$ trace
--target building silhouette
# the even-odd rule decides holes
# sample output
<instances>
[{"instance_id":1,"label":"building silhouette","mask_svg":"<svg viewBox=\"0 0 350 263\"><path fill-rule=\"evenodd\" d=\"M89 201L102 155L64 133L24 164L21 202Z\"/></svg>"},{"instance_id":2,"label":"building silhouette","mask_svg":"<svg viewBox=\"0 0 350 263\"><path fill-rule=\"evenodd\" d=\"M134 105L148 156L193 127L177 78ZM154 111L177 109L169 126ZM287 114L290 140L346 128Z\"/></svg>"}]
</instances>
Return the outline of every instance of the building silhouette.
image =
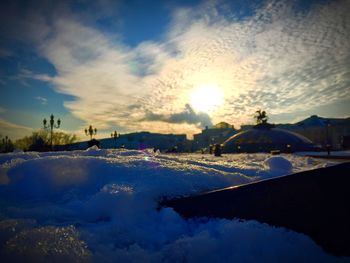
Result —
<instances>
[{"instance_id":1,"label":"building silhouette","mask_svg":"<svg viewBox=\"0 0 350 263\"><path fill-rule=\"evenodd\" d=\"M234 126L225 122L221 122L211 127L206 127L199 133L194 135L192 140L187 140L186 134L165 134L145 132L138 132L126 134L121 134L116 138L107 138L98 140L100 148L117 148L138 149L153 148L165 152L210 152L210 148L217 144L226 144L225 152L266 151L277 148L283 152L287 152L305 150L325 149L328 144L334 150L350 148L350 118L324 118L314 115L304 120L293 124L277 124L272 126L269 132L263 129L255 129L253 125L242 125L240 130L236 130ZM83 150L89 148L88 141L64 145L59 145L55 146L55 150ZM232 138L236 138L230 142L230 145L236 145L227 150L228 142ZM243 147L243 141L250 146L245 149ZM270 143L270 146L264 145Z\"/></svg>"},{"instance_id":2,"label":"building silhouette","mask_svg":"<svg viewBox=\"0 0 350 263\"><path fill-rule=\"evenodd\" d=\"M274 125L268 125L257 125L250 129L242 131L233 136L224 142L224 153L243 153L270 152L274 151L277 152L283 152L290 153L296 151L314 151L319 150L312 142L312 141L301 135L293 132L278 128L275 128Z\"/></svg>"},{"instance_id":3,"label":"building silhouette","mask_svg":"<svg viewBox=\"0 0 350 263\"><path fill-rule=\"evenodd\" d=\"M276 125L276 127L288 130L302 135L309 139L321 147L325 149L328 144L335 150L346 149L350 148L349 142L350 134L350 118L326 118L320 117L316 115L312 115L312 116L294 124L280 124Z\"/></svg>"},{"instance_id":4,"label":"building silhouette","mask_svg":"<svg viewBox=\"0 0 350 263\"><path fill-rule=\"evenodd\" d=\"M221 122L217 124L210 128L208 126L199 133L198 134L194 134L194 138L192 144L192 151L196 151L204 149L204 150L209 151L209 149L210 145L221 144L225 141L232 136L237 133L237 131L234 127L234 126L229 124L225 122Z\"/></svg>"},{"instance_id":5,"label":"building silhouette","mask_svg":"<svg viewBox=\"0 0 350 263\"><path fill-rule=\"evenodd\" d=\"M162 151L169 151L178 152L189 151L190 149L187 139L185 134L165 134L145 132L137 132L133 133L125 134L121 134L116 138L107 138L99 140L99 147L104 149L113 148L140 149L153 148ZM57 146L56 149L59 150L82 150L86 149L90 146L87 141L83 142L80 142L68 145Z\"/></svg>"}]
</instances>

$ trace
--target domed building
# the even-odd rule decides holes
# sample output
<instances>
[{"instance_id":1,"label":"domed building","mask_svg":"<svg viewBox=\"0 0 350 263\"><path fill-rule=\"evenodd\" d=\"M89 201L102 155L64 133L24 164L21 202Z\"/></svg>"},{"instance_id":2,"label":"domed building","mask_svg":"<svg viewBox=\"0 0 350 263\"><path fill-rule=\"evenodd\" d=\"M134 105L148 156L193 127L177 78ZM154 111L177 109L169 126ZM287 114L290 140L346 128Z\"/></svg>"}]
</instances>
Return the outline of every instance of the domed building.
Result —
<instances>
[{"instance_id":1,"label":"domed building","mask_svg":"<svg viewBox=\"0 0 350 263\"><path fill-rule=\"evenodd\" d=\"M274 150L278 150L281 152L310 151L314 151L318 149L310 140L303 136L283 129L276 128L270 124L266 123L264 124L260 124L255 126L251 129L237 133L224 142L224 149L223 149L225 153L231 153L246 152L250 153L257 152L269 152Z\"/></svg>"}]
</instances>

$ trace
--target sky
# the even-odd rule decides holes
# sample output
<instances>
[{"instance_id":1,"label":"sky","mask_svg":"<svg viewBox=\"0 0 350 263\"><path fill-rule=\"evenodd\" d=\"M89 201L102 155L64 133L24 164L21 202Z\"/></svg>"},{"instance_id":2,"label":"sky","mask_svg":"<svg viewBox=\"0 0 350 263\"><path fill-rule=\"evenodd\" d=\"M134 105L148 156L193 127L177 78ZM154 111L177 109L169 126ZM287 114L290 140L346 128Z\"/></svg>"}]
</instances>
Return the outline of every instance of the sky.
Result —
<instances>
[{"instance_id":1,"label":"sky","mask_svg":"<svg viewBox=\"0 0 350 263\"><path fill-rule=\"evenodd\" d=\"M187 134L189 138L204 127L223 121L239 126L252 123L255 111L259 109L266 110L272 123L296 122L314 114L325 117L350 117L350 1L345 0L333 1L322 0L254 1L214 1L137 1L86 0L72 1L16 1L0 1L0 134L15 139L25 136L42 127L42 120L53 114L62 121L60 130L78 135L82 140L88 139L82 131L90 125L97 128L99 137L108 137L113 130L122 133L142 131Z\"/></svg>"}]
</instances>

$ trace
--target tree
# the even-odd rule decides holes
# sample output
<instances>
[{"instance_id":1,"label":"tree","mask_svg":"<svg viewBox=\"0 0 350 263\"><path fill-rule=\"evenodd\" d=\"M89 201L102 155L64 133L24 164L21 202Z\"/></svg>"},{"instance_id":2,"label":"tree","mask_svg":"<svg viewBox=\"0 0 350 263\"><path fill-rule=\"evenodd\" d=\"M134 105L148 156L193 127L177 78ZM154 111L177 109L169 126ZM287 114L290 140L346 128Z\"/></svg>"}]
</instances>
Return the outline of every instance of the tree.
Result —
<instances>
[{"instance_id":1,"label":"tree","mask_svg":"<svg viewBox=\"0 0 350 263\"><path fill-rule=\"evenodd\" d=\"M25 151L48 151L51 149L50 142L50 132L46 130L42 129L32 133L32 135L23 137L23 138L17 140L15 143L16 148L22 149ZM54 145L62 145L69 144L73 143L77 141L77 139L76 135L72 134L68 134L63 132L53 132L52 137L53 146Z\"/></svg>"},{"instance_id":2,"label":"tree","mask_svg":"<svg viewBox=\"0 0 350 263\"><path fill-rule=\"evenodd\" d=\"M5 136L3 139L1 134L0 133L0 152L3 153L12 152L14 149L14 145L11 140L11 139L8 138L8 136Z\"/></svg>"},{"instance_id":3,"label":"tree","mask_svg":"<svg viewBox=\"0 0 350 263\"><path fill-rule=\"evenodd\" d=\"M266 124L268 119L268 118L265 111L258 110L257 112L256 110L256 115L253 117L255 118L258 125L261 124Z\"/></svg>"},{"instance_id":4,"label":"tree","mask_svg":"<svg viewBox=\"0 0 350 263\"><path fill-rule=\"evenodd\" d=\"M75 134L69 134L62 132L54 132L53 135L53 145L62 145L71 144L77 141L77 138Z\"/></svg>"}]
</instances>

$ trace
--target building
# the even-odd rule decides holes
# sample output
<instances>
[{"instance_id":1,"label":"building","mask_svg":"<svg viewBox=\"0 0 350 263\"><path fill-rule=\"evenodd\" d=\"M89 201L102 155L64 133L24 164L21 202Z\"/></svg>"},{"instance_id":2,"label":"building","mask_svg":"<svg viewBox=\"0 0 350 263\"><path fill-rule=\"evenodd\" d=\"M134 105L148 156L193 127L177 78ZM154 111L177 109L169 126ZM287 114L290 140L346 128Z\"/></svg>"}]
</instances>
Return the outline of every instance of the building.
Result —
<instances>
[{"instance_id":1,"label":"building","mask_svg":"<svg viewBox=\"0 0 350 263\"><path fill-rule=\"evenodd\" d=\"M137 133L122 134L118 138L114 139L115 138L102 139L100 140L102 148L116 148L139 149L154 148L163 151L177 151L181 152L186 150L187 140L185 134L165 134L145 132L135 132Z\"/></svg>"},{"instance_id":2,"label":"building","mask_svg":"<svg viewBox=\"0 0 350 263\"><path fill-rule=\"evenodd\" d=\"M276 127L288 130L302 135L306 137L321 147L325 148L328 145L330 145L332 149L342 149L348 147L347 139L350 135L350 118L326 118L320 117L316 115L313 115L308 118L302 121L298 122L294 124L280 124L276 125Z\"/></svg>"},{"instance_id":3,"label":"building","mask_svg":"<svg viewBox=\"0 0 350 263\"><path fill-rule=\"evenodd\" d=\"M99 147L104 149L113 148L141 149L152 148L158 149L161 151L176 151L181 152L185 151L189 149L188 142L185 134L164 134L145 132L135 132L137 133L122 134L116 138L107 138L99 140ZM55 150L83 150L88 148L88 141L67 145L57 146Z\"/></svg>"},{"instance_id":4,"label":"building","mask_svg":"<svg viewBox=\"0 0 350 263\"><path fill-rule=\"evenodd\" d=\"M210 128L206 127L202 132L198 134L194 134L193 138L194 137L192 145L192 151L197 151L203 149L208 149L211 144L221 144L237 132L234 127L234 126L229 124L225 122L221 122L217 124Z\"/></svg>"},{"instance_id":5,"label":"building","mask_svg":"<svg viewBox=\"0 0 350 263\"><path fill-rule=\"evenodd\" d=\"M250 153L259 152L272 152L270 151L288 152L288 153L296 151L314 151L318 148L308 139L301 135L285 130L273 127L275 125L265 124L255 125L252 129L245 130L238 133L230 138L224 142L224 153L235 153L246 152Z\"/></svg>"}]
</instances>

